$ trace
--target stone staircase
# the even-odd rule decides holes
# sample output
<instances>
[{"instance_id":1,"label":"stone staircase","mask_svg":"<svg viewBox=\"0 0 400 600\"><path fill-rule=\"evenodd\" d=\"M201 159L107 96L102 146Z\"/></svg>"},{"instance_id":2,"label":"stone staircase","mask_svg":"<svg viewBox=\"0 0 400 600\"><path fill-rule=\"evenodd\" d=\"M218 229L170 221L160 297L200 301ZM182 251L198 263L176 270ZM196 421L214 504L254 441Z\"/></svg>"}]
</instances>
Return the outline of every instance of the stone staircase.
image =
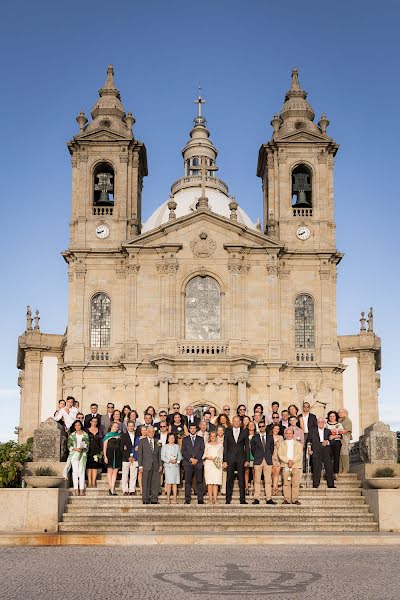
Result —
<instances>
[{"instance_id":1,"label":"stone staircase","mask_svg":"<svg viewBox=\"0 0 400 600\"><path fill-rule=\"evenodd\" d=\"M238 491L236 482L231 506L225 504L225 497L220 495L216 506L209 505L206 496L204 505L198 505L194 496L190 505L184 505L184 492L181 488L177 505L168 505L164 495L159 498L160 505L143 505L139 493L134 496L123 496L122 491L118 489L118 496L109 496L107 483L104 477L98 482L98 488L87 490L86 496L80 497L70 496L62 520L59 524L59 532L135 532L139 533L148 532L158 533L252 532L256 533L306 531L319 532L369 532L378 530L378 526L369 512L365 499L361 493L361 485L355 474L339 475L336 489L328 489L323 481L319 489L313 489L310 481L303 480L300 495L301 505L282 505L283 495L274 498L278 505L266 505L262 498L260 505L252 505L253 495L247 497L248 505L240 505Z\"/></svg>"}]
</instances>

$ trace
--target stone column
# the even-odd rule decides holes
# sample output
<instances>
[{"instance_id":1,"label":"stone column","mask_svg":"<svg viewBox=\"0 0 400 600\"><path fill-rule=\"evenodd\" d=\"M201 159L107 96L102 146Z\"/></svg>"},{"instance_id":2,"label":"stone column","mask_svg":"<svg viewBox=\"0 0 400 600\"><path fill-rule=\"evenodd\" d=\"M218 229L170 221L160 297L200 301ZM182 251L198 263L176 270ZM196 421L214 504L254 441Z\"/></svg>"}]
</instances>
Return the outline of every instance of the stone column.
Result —
<instances>
[{"instance_id":1,"label":"stone column","mask_svg":"<svg viewBox=\"0 0 400 600\"><path fill-rule=\"evenodd\" d=\"M267 269L267 273L269 296L269 304L268 308L269 312L269 357L273 359L279 358L280 354L280 295L278 275L278 260L276 255L268 255Z\"/></svg>"},{"instance_id":2,"label":"stone column","mask_svg":"<svg viewBox=\"0 0 400 600\"><path fill-rule=\"evenodd\" d=\"M159 387L159 410L164 410L169 411L169 386L170 378L166 377L161 377L158 379Z\"/></svg>"},{"instance_id":3,"label":"stone column","mask_svg":"<svg viewBox=\"0 0 400 600\"><path fill-rule=\"evenodd\" d=\"M138 277L140 266L137 262L136 257L131 257L128 266L127 288L128 308L128 338L126 342L126 353L129 358L137 358L137 338L136 340L137 332L136 326L137 316L137 299Z\"/></svg>"},{"instance_id":4,"label":"stone column","mask_svg":"<svg viewBox=\"0 0 400 600\"><path fill-rule=\"evenodd\" d=\"M177 260L169 260L167 261L163 261L157 265L157 271L160 276L160 293L161 313L160 336L162 340L169 339L175 339L175 324L176 302L176 273L179 267Z\"/></svg>"},{"instance_id":5,"label":"stone column","mask_svg":"<svg viewBox=\"0 0 400 600\"><path fill-rule=\"evenodd\" d=\"M231 321L230 320L231 328L230 335L229 337L233 340L239 340L240 336L239 293L239 275L240 271L238 261L230 260L228 264L228 269L230 273L230 299Z\"/></svg>"},{"instance_id":6,"label":"stone column","mask_svg":"<svg viewBox=\"0 0 400 600\"><path fill-rule=\"evenodd\" d=\"M365 428L372 423L376 423L379 420L376 384L375 361L375 357L373 352L367 350L359 352L359 387L360 424L360 431L364 431Z\"/></svg>"},{"instance_id":7,"label":"stone column","mask_svg":"<svg viewBox=\"0 0 400 600\"><path fill-rule=\"evenodd\" d=\"M238 404L244 404L247 408L247 377L242 377L237 379L238 391Z\"/></svg>"}]
</instances>

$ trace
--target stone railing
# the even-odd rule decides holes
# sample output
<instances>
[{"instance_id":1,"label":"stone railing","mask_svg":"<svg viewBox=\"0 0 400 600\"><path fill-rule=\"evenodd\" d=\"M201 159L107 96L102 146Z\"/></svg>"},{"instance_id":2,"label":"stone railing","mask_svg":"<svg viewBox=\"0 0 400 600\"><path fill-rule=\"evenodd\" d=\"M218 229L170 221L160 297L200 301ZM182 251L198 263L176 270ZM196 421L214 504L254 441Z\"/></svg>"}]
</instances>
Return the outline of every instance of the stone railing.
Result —
<instances>
[{"instance_id":1,"label":"stone railing","mask_svg":"<svg viewBox=\"0 0 400 600\"><path fill-rule=\"evenodd\" d=\"M93 207L93 215L96 216L112 216L113 214L113 207L111 206L96 206L98 207Z\"/></svg>"},{"instance_id":2,"label":"stone railing","mask_svg":"<svg viewBox=\"0 0 400 600\"><path fill-rule=\"evenodd\" d=\"M193 175L191 176L186 176L179 179L174 182L171 187L171 193L174 194L180 190L188 187L192 187L195 185L201 186L201 175ZM214 188L219 190L228 196L228 187L224 181L216 177L212 176L206 176L206 187L210 188Z\"/></svg>"},{"instance_id":3,"label":"stone railing","mask_svg":"<svg viewBox=\"0 0 400 600\"><path fill-rule=\"evenodd\" d=\"M313 215L313 209L311 208L299 208L293 207L293 216L296 217L312 217Z\"/></svg>"},{"instance_id":4,"label":"stone railing","mask_svg":"<svg viewBox=\"0 0 400 600\"><path fill-rule=\"evenodd\" d=\"M315 360L315 353L311 351L297 351L296 354L296 360L299 362L314 362Z\"/></svg>"},{"instance_id":5,"label":"stone railing","mask_svg":"<svg viewBox=\"0 0 400 600\"><path fill-rule=\"evenodd\" d=\"M227 343L217 342L202 342L186 343L188 342L178 344L178 348L177 350L179 355L186 356L198 355L199 356L215 356L228 355L229 351L229 347Z\"/></svg>"},{"instance_id":6,"label":"stone railing","mask_svg":"<svg viewBox=\"0 0 400 600\"><path fill-rule=\"evenodd\" d=\"M93 361L107 361L110 359L110 355L108 351L100 350L91 350L90 353L90 360Z\"/></svg>"}]
</instances>

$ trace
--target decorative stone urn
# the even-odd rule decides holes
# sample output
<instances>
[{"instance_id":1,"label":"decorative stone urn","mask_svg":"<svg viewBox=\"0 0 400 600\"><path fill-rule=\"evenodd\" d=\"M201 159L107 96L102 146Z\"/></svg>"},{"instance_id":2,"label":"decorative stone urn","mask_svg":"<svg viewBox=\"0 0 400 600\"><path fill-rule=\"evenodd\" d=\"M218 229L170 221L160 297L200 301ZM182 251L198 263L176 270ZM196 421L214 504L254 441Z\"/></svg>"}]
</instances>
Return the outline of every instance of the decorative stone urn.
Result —
<instances>
[{"instance_id":1,"label":"decorative stone urn","mask_svg":"<svg viewBox=\"0 0 400 600\"><path fill-rule=\"evenodd\" d=\"M65 480L64 477L52 476L45 476L34 475L30 476L25 476L24 479L26 483L29 487L38 488L55 488L60 487Z\"/></svg>"},{"instance_id":2,"label":"decorative stone urn","mask_svg":"<svg viewBox=\"0 0 400 600\"><path fill-rule=\"evenodd\" d=\"M374 477L372 478L367 478L366 481L369 487L376 489L400 489L400 477Z\"/></svg>"}]
</instances>

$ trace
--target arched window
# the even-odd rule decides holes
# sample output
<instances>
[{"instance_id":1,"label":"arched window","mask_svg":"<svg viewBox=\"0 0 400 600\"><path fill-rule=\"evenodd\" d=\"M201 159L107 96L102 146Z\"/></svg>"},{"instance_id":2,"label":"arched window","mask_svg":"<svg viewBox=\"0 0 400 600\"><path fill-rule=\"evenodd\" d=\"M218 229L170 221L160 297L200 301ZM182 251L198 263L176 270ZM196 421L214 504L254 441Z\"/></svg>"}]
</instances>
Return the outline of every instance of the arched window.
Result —
<instances>
[{"instance_id":1,"label":"arched window","mask_svg":"<svg viewBox=\"0 0 400 600\"><path fill-rule=\"evenodd\" d=\"M114 170L110 164L104 162L97 165L94 171L93 182L93 206L114 206Z\"/></svg>"},{"instance_id":2,"label":"arched window","mask_svg":"<svg viewBox=\"0 0 400 600\"><path fill-rule=\"evenodd\" d=\"M292 206L298 208L312 208L312 174L310 169L304 165L299 165L292 171Z\"/></svg>"},{"instance_id":3,"label":"arched window","mask_svg":"<svg viewBox=\"0 0 400 600\"><path fill-rule=\"evenodd\" d=\"M191 340L215 340L220 339L221 331L221 326L220 287L216 280L208 276L196 276L187 283L186 290L185 306L186 326L186 339Z\"/></svg>"},{"instance_id":4,"label":"arched window","mask_svg":"<svg viewBox=\"0 0 400 600\"><path fill-rule=\"evenodd\" d=\"M309 294L300 294L295 301L295 342L296 348L314 348L315 344L314 306L314 300Z\"/></svg>"},{"instance_id":5,"label":"arched window","mask_svg":"<svg viewBox=\"0 0 400 600\"><path fill-rule=\"evenodd\" d=\"M109 347L110 345L111 321L111 302L109 297L103 293L99 293L92 298L91 305L91 321L90 340L92 348Z\"/></svg>"}]
</instances>

